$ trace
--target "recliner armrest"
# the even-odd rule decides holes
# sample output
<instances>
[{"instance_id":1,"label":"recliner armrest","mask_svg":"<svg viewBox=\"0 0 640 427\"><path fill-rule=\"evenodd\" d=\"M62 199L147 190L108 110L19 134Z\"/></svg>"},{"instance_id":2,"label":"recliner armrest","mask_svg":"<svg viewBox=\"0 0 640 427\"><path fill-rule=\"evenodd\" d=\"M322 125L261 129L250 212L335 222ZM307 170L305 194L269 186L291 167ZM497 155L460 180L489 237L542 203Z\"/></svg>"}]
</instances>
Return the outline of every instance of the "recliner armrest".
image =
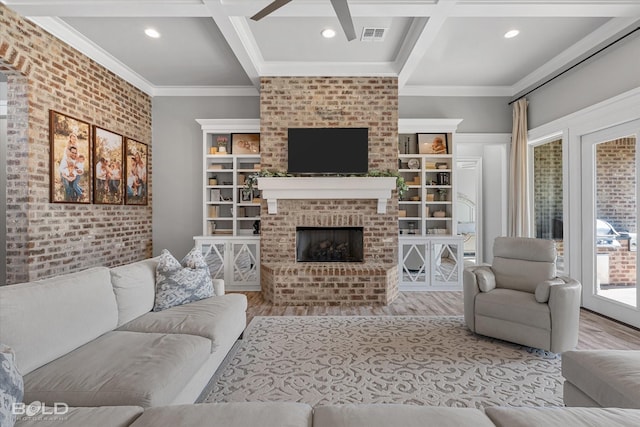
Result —
<instances>
[{"instance_id":1,"label":"recliner armrest","mask_svg":"<svg viewBox=\"0 0 640 427\"><path fill-rule=\"evenodd\" d=\"M477 272L481 269L488 270L492 273L489 265L484 264L474 266L466 267L463 272L463 287L464 309L464 314L465 322L471 331L475 333L475 296L481 292L478 281Z\"/></svg>"},{"instance_id":2,"label":"recliner armrest","mask_svg":"<svg viewBox=\"0 0 640 427\"><path fill-rule=\"evenodd\" d=\"M578 342L578 336L581 296L581 283L574 279L565 276L559 277L564 283L551 286L548 304L550 310L552 327L551 344L551 352L558 353L575 348Z\"/></svg>"}]
</instances>

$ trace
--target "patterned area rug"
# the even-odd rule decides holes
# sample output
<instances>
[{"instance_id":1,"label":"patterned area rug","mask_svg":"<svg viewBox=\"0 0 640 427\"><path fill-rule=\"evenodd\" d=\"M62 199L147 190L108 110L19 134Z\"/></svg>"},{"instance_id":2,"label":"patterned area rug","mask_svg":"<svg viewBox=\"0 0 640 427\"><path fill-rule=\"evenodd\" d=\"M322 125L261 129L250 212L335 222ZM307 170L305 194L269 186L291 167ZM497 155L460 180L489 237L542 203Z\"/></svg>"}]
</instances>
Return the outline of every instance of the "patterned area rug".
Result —
<instances>
[{"instance_id":1,"label":"patterned area rug","mask_svg":"<svg viewBox=\"0 0 640 427\"><path fill-rule=\"evenodd\" d=\"M462 317L419 317L415 316L345 317L322 316L321 317L256 317L248 327L236 352L230 355L214 377L200 402L281 401L305 402L309 404L372 403L400 403L456 407L521 406L562 406L562 381L559 355L474 335L466 328Z\"/></svg>"}]
</instances>

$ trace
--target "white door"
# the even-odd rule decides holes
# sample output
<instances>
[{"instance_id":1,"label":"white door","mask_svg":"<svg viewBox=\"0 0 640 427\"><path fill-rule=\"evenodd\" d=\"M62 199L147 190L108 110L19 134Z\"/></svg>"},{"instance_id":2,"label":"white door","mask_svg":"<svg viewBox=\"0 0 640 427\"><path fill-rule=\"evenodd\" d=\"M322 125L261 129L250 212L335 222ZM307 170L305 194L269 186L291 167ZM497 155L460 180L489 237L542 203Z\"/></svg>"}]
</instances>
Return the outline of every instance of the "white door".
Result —
<instances>
[{"instance_id":1,"label":"white door","mask_svg":"<svg viewBox=\"0 0 640 427\"><path fill-rule=\"evenodd\" d=\"M638 275L637 249L638 215L639 151L640 119L582 136L582 257L583 304L586 308L640 328L640 316L638 296L636 286Z\"/></svg>"}]
</instances>

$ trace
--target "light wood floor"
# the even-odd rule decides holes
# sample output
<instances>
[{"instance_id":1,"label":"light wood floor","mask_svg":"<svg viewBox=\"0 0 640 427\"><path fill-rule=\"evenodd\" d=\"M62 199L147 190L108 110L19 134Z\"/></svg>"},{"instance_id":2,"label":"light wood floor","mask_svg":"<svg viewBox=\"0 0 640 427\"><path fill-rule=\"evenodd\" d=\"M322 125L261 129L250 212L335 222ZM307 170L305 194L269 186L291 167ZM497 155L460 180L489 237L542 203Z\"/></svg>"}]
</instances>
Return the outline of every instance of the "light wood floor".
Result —
<instances>
[{"instance_id":1,"label":"light wood floor","mask_svg":"<svg viewBox=\"0 0 640 427\"><path fill-rule=\"evenodd\" d=\"M384 316L398 316L407 315L430 316L438 315L442 316L463 315L463 307L462 292L446 292L401 292L398 298L391 304L387 306L332 306L328 307L306 306L275 306L265 301L260 292L242 292L248 297L247 324L255 316L320 316L324 315L339 316L367 315ZM583 309L580 318L580 329L578 349L629 349L640 350L640 331L603 317Z\"/></svg>"}]
</instances>

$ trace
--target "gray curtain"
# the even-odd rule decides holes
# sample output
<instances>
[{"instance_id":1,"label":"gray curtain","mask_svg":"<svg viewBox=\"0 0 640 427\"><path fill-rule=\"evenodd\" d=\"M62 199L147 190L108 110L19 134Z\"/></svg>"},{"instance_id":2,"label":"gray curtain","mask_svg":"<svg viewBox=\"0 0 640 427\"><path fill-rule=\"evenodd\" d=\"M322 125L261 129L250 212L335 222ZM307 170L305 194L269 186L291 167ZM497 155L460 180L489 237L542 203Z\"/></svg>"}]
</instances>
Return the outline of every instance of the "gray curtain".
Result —
<instances>
[{"instance_id":1,"label":"gray curtain","mask_svg":"<svg viewBox=\"0 0 640 427\"><path fill-rule=\"evenodd\" d=\"M509 236L516 237L530 237L530 225L529 202L527 178L527 100L523 98L517 101L513 105L513 123L512 140L510 156L509 204L508 207L508 230Z\"/></svg>"}]
</instances>

